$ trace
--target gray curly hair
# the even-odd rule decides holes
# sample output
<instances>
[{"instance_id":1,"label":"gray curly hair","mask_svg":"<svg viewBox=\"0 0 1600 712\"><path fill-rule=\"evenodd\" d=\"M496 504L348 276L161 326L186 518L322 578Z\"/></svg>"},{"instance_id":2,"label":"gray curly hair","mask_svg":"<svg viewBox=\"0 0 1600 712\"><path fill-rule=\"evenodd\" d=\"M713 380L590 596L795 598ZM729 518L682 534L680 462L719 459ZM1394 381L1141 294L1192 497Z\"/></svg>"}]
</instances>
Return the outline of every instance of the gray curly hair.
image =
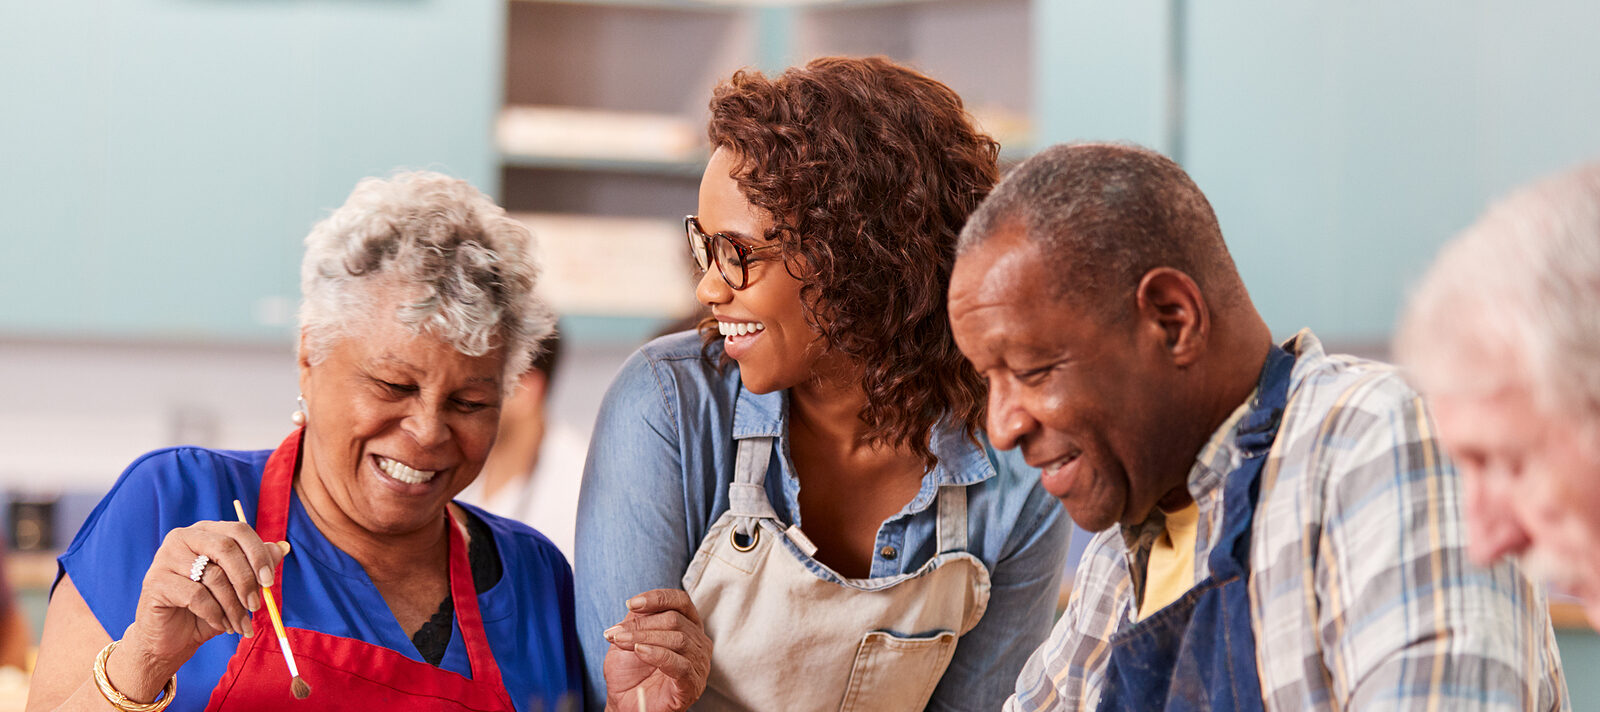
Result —
<instances>
[{"instance_id":1,"label":"gray curly hair","mask_svg":"<svg viewBox=\"0 0 1600 712\"><path fill-rule=\"evenodd\" d=\"M422 171L361 180L341 208L315 225L305 239L306 249L301 268L302 303L298 314L307 358L312 364L323 360L334 343L371 319L384 317L368 308L378 293L397 287L406 300L393 316L416 332L427 330L468 356L481 356L498 347L505 356L501 387L510 389L555 325L553 311L533 292L541 269L532 253L532 234L468 182L431 172Z\"/></svg>"},{"instance_id":2,"label":"gray curly hair","mask_svg":"<svg viewBox=\"0 0 1600 712\"><path fill-rule=\"evenodd\" d=\"M1488 393L1515 380L1528 387L1545 412L1586 418L1591 425L1600 425L1600 162L1592 162L1524 187L1492 206L1478 222L1444 247L1404 310L1396 338L1396 353L1424 391L1465 390ZM1485 369L1483 365L1495 357L1514 360L1511 369Z\"/></svg>"}]
</instances>

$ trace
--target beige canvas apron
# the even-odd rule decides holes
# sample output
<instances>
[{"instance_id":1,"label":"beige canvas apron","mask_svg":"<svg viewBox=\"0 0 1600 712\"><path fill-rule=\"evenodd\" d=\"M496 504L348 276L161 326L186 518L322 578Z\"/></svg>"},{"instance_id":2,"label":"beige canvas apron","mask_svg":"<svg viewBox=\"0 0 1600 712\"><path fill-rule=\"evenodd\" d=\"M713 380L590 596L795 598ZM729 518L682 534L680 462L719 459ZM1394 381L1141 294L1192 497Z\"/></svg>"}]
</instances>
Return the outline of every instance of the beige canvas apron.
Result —
<instances>
[{"instance_id":1,"label":"beige canvas apron","mask_svg":"<svg viewBox=\"0 0 1600 712\"><path fill-rule=\"evenodd\" d=\"M910 712L924 709L953 655L959 637L973 628L984 614L990 593L989 571L967 551L966 487L941 485L937 499L937 556L913 573L875 579L844 579L810 557L816 549L798 528L781 525L767 497L764 485L774 438L755 437L738 440L734 480L729 486L730 509L711 526L682 581L697 608L714 643L712 667L706 691L693 710L714 712Z\"/></svg>"}]
</instances>

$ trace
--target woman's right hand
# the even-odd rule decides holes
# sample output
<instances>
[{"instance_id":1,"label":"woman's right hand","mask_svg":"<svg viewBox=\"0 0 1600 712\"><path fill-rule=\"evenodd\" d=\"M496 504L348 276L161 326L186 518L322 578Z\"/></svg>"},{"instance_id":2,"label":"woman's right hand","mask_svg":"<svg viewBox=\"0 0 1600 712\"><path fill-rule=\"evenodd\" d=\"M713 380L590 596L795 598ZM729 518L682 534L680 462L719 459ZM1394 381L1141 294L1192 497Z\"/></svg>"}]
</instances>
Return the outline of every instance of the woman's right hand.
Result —
<instances>
[{"instance_id":1,"label":"woman's right hand","mask_svg":"<svg viewBox=\"0 0 1600 712\"><path fill-rule=\"evenodd\" d=\"M253 635L251 615L261 604L260 588L274 583L276 570L288 550L287 542L264 543L251 527L239 522L204 521L168 532L144 577L134 621L125 632L116 652L172 675L206 641L221 633L238 633L248 637ZM200 554L209 558L198 583L190 578L192 566Z\"/></svg>"},{"instance_id":2,"label":"woman's right hand","mask_svg":"<svg viewBox=\"0 0 1600 712\"><path fill-rule=\"evenodd\" d=\"M611 646L604 659L604 674L607 690L607 710L613 712L641 712L640 698L645 700L643 707L647 712L680 712L689 708L703 693L709 676L712 645L693 603L686 592L676 589L655 589L640 594L628 600L629 612L622 621L604 633Z\"/></svg>"}]
</instances>

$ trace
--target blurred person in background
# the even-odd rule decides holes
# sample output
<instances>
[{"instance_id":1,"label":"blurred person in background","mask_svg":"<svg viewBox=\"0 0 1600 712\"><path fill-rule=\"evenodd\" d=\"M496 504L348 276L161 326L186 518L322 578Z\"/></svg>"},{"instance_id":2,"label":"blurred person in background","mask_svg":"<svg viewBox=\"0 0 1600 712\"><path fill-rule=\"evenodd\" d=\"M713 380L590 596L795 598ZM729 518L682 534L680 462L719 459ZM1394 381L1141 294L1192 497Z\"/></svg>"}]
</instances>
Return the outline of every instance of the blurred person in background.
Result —
<instances>
[{"instance_id":1,"label":"blurred person in background","mask_svg":"<svg viewBox=\"0 0 1600 712\"><path fill-rule=\"evenodd\" d=\"M32 644L32 631L9 581L7 567L8 548L0 544L0 668L12 667L25 672L28 668L28 654Z\"/></svg>"},{"instance_id":2,"label":"blurred person in background","mask_svg":"<svg viewBox=\"0 0 1600 712\"><path fill-rule=\"evenodd\" d=\"M742 70L716 88L711 102L710 141L714 150L700 185L698 214L685 219L686 237L702 271L695 294L713 315L698 330L655 339L627 361L602 403L585 472L578 524L579 630L588 669L590 709L646 686L651 710L701 710L996 710L1030 650L1048 631L1067 545L1068 523L1020 458L993 449L980 429L985 389L956 349L945 317L945 293L960 225L997 180L997 144L977 129L954 91L927 76L884 59L823 58L773 77ZM709 670L668 658L662 647L705 632L715 644ZM683 676L650 679L651 666L673 667Z\"/></svg>"},{"instance_id":3,"label":"blurred person in background","mask_svg":"<svg viewBox=\"0 0 1600 712\"><path fill-rule=\"evenodd\" d=\"M1478 222L1444 247L1406 308L1395 346L1400 359L1432 403L1440 437L1463 473L1470 548L1474 559L1485 564L1507 557L1519 558L1534 575L1579 598L1592 625L1600 626L1600 162L1593 162L1518 190L1489 209Z\"/></svg>"},{"instance_id":4,"label":"blurred person in background","mask_svg":"<svg viewBox=\"0 0 1600 712\"><path fill-rule=\"evenodd\" d=\"M273 585L301 678L312 687L309 709L551 710L582 695L569 566L553 544L526 526L450 500L479 474L495 438L501 402L554 322L534 291L538 273L527 230L466 182L427 172L361 181L343 206L315 226L305 240L298 360L301 401L291 434L274 450L224 451L182 446L154 451L130 465L61 555L29 703L29 710L142 709L153 700L177 710L294 710L289 670L263 605L260 586ZM254 526L236 521L234 501L241 501Z\"/></svg>"},{"instance_id":5,"label":"blurred person in background","mask_svg":"<svg viewBox=\"0 0 1600 712\"><path fill-rule=\"evenodd\" d=\"M1310 329L1275 344L1234 264L1209 201L1177 163L1143 147L1084 143L1045 149L1008 174L965 226L950 287L950 313L957 342L989 382L988 431L996 446L1021 450L1076 523L1095 534L1076 569L1070 601L1050 639L1027 664L1006 712L1086 710L1554 710L1570 708L1544 596L1510 563L1482 569L1468 562L1458 479L1434 434L1427 406L1391 365L1326 352Z\"/></svg>"},{"instance_id":6,"label":"blurred person in background","mask_svg":"<svg viewBox=\"0 0 1600 712\"><path fill-rule=\"evenodd\" d=\"M479 506L492 513L528 524L550 539L570 561L572 556L578 494L588 442L585 432L550 417L547 407L563 351L560 332L554 332L541 342L530 369L521 375L518 386L503 400L496 442L478 477L456 499Z\"/></svg>"}]
</instances>

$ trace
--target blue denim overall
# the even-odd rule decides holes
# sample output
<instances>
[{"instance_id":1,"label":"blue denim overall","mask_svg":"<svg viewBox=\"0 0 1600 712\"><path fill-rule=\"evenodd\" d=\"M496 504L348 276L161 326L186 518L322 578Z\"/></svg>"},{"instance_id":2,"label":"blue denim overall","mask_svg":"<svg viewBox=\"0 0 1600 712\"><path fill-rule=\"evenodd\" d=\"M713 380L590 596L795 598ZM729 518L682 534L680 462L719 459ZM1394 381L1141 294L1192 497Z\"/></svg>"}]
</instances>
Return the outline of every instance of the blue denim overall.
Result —
<instances>
[{"instance_id":1,"label":"blue denim overall","mask_svg":"<svg viewBox=\"0 0 1600 712\"><path fill-rule=\"evenodd\" d=\"M1257 399L1237 429L1236 442L1243 459L1224 481L1223 519L1219 535L1209 554L1210 576L1172 603L1114 635L1099 710L1132 712L1225 710L1260 711L1264 709L1257 669L1248 587L1252 525L1262 467L1275 438L1284 409L1294 357L1275 345L1269 354L1258 384Z\"/></svg>"}]
</instances>

